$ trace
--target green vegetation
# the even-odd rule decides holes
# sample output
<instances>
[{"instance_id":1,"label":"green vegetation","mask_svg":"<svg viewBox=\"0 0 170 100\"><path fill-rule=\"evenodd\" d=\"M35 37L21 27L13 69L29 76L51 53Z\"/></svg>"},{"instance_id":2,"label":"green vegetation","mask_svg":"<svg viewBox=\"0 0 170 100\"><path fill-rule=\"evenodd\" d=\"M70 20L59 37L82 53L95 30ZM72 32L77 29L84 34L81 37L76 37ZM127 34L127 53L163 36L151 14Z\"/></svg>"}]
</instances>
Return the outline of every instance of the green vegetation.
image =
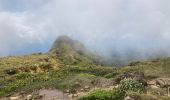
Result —
<instances>
[{"instance_id":1,"label":"green vegetation","mask_svg":"<svg viewBox=\"0 0 170 100\"><path fill-rule=\"evenodd\" d=\"M89 95L86 96L82 98L79 99L81 100L112 100L112 93L113 95L112 91L100 90L97 90L90 92Z\"/></svg>"},{"instance_id":2,"label":"green vegetation","mask_svg":"<svg viewBox=\"0 0 170 100\"><path fill-rule=\"evenodd\" d=\"M170 77L170 58L162 58L158 59L151 60L140 62L139 61L130 63L128 66L123 67L119 69L119 73L127 72L131 73L137 71L139 71L144 72L146 79L153 79L159 77Z\"/></svg>"},{"instance_id":3,"label":"green vegetation","mask_svg":"<svg viewBox=\"0 0 170 100\"><path fill-rule=\"evenodd\" d=\"M129 96L138 100L152 100L150 99L159 100L170 100L167 96L167 88L146 88L142 82L146 83L146 81L162 77L166 78L170 77L170 58L165 58L147 61L139 62L140 61L130 63L129 65L121 68L115 68L107 66L103 66L100 62L101 58L97 55L95 55L88 51L82 44L77 41L70 39L67 37L62 37L56 41L51 49L49 53L43 54L39 53L20 57L8 57L0 58L0 98L11 94L16 93L21 91L30 92L44 88L55 88L65 92L69 90L70 93L76 93L76 91L82 90L87 86L91 88L97 87L100 88L106 88L106 90L102 89L95 90L90 92L85 96L79 99L82 100L122 100L126 97ZM114 85L118 85L119 87L112 90L107 90L109 87ZM140 74L134 75L134 73L139 73L137 72L141 72L145 75L141 77ZM139 79L143 77L145 79Z\"/></svg>"},{"instance_id":4,"label":"green vegetation","mask_svg":"<svg viewBox=\"0 0 170 100\"><path fill-rule=\"evenodd\" d=\"M129 91L137 92L141 93L139 92L144 92L145 90L145 86L141 84L143 83L140 83L137 81L133 79L130 78L126 79L125 79L121 81L120 80L119 89L122 91L128 92L126 91L130 92Z\"/></svg>"},{"instance_id":5,"label":"green vegetation","mask_svg":"<svg viewBox=\"0 0 170 100\"><path fill-rule=\"evenodd\" d=\"M74 64L69 65L64 63L59 59L57 59L52 56L44 54L38 55L39 54L34 55L19 57L13 57L1 58L0 63L1 67L0 72L1 73L0 80L0 96L2 96L10 94L15 92L24 91L30 92L39 89L46 87L44 88L55 88L59 89L63 91L69 90L71 91L75 89L75 84L77 81L81 83L81 86L76 88L80 88L83 87L87 85L91 86L93 82L95 77L101 77L106 75L107 74L112 72L112 68L110 67L103 67L91 64L90 63L86 64ZM6 70L16 70L16 74L12 75L8 75L5 71Z\"/></svg>"},{"instance_id":6,"label":"green vegetation","mask_svg":"<svg viewBox=\"0 0 170 100\"><path fill-rule=\"evenodd\" d=\"M88 95L81 98L79 99L82 100L123 100L126 94L127 95L133 95L129 93L143 93L145 91L145 87L140 83L137 81L130 78L129 79L125 79L121 81L118 88L114 90L101 90L101 89L90 92ZM141 97L136 96L135 98L138 98L136 97L140 98ZM134 99L137 100L139 99Z\"/></svg>"},{"instance_id":7,"label":"green vegetation","mask_svg":"<svg viewBox=\"0 0 170 100\"><path fill-rule=\"evenodd\" d=\"M111 91L105 90L98 89L100 90L95 90L89 93L88 95L81 98L78 100L123 100L125 93L121 91L116 90L118 91L113 91L109 90Z\"/></svg>"}]
</instances>

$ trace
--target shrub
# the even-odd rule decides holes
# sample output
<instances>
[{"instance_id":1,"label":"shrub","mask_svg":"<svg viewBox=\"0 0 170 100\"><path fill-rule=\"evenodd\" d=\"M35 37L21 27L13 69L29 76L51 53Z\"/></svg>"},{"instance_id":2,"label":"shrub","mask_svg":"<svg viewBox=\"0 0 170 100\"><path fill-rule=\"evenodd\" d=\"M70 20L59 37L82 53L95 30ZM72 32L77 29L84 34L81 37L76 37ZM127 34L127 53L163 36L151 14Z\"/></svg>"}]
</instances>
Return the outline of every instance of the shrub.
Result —
<instances>
[{"instance_id":1,"label":"shrub","mask_svg":"<svg viewBox=\"0 0 170 100\"><path fill-rule=\"evenodd\" d=\"M96 90L91 92L86 96L79 99L80 100L123 100L125 95L125 92L119 90L111 91L104 90L98 89L100 90Z\"/></svg>"},{"instance_id":2,"label":"shrub","mask_svg":"<svg viewBox=\"0 0 170 100\"><path fill-rule=\"evenodd\" d=\"M119 74L117 73L109 73L103 76L106 78L113 78L117 75Z\"/></svg>"},{"instance_id":3,"label":"shrub","mask_svg":"<svg viewBox=\"0 0 170 100\"><path fill-rule=\"evenodd\" d=\"M142 83L140 83L137 81L133 79L129 78L127 79L123 79L125 80L120 81L119 89L122 91L128 92L126 91L140 92L144 92L145 88L144 84L143 86Z\"/></svg>"},{"instance_id":4,"label":"shrub","mask_svg":"<svg viewBox=\"0 0 170 100\"><path fill-rule=\"evenodd\" d=\"M100 90L95 90L91 92L86 96L79 99L80 100L112 100L113 91L112 93L112 91L108 91L99 89Z\"/></svg>"},{"instance_id":5,"label":"shrub","mask_svg":"<svg viewBox=\"0 0 170 100\"><path fill-rule=\"evenodd\" d=\"M125 92L118 89L118 90L113 91L112 98L112 100L124 100L125 94Z\"/></svg>"}]
</instances>

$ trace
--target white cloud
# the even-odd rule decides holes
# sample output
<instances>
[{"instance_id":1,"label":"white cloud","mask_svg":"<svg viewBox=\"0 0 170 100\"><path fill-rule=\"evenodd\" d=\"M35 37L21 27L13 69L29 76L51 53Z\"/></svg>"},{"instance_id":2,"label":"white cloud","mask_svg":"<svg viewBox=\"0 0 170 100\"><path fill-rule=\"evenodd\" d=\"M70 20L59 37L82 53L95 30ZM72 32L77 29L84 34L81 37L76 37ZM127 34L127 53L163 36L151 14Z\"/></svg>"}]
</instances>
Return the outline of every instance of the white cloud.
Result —
<instances>
[{"instance_id":1,"label":"white cloud","mask_svg":"<svg viewBox=\"0 0 170 100\"><path fill-rule=\"evenodd\" d=\"M0 48L0 55L5 55L9 54L14 49L22 49L22 45L26 45L28 43L46 43L50 39L54 40L56 36L65 34L70 36L83 42L90 48L95 48L95 50L99 50L99 48L103 51L113 49L121 50L125 51L130 49L134 50L137 48L143 50L142 52L146 53L150 48L160 50L164 50L169 49L170 45L170 29L169 31L170 23L170 13L169 0L127 0L51 0L44 2L38 0L38 2L29 2L29 0L25 0L22 2L17 2L20 4L25 5L25 9L23 6L14 10L11 8L5 10L6 6L10 2L3 4L4 8L0 8L0 45L2 45L2 48ZM28 6L28 4L31 5L33 6ZM42 6L37 6L39 4ZM18 0L16 1L22 1Z\"/></svg>"}]
</instances>

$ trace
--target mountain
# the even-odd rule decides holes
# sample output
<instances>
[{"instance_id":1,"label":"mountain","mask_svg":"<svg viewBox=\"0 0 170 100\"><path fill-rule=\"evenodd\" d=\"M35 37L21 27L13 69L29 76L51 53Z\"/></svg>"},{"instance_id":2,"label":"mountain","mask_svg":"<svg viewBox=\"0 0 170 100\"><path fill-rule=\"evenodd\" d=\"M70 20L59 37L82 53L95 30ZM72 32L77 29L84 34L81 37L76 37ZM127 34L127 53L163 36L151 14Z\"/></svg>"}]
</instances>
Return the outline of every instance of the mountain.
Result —
<instances>
[{"instance_id":1,"label":"mountain","mask_svg":"<svg viewBox=\"0 0 170 100\"><path fill-rule=\"evenodd\" d=\"M55 54L66 53L73 53L71 54L75 53L82 54L83 55L87 53L88 52L84 45L80 42L76 40L74 40L67 36L59 36L55 41L53 45L49 51L49 53Z\"/></svg>"},{"instance_id":2,"label":"mountain","mask_svg":"<svg viewBox=\"0 0 170 100\"><path fill-rule=\"evenodd\" d=\"M167 87L169 83L164 81L163 79L169 80L170 74L170 58L162 58L144 61L131 62L129 65L119 68L115 68L112 66L101 66L100 61L101 57L87 50L85 46L81 43L66 36L59 36L56 40L51 48L48 53L43 54L41 53L35 53L30 55L20 56L12 56L8 57L0 58L0 100L25 100L26 97L29 100L40 100L45 99L49 100L50 99L45 97L50 97L51 100L55 98L63 100L63 96L69 100L68 97L70 97L74 100L76 100L82 97L80 100L123 100L127 97L130 97L134 100L170 100L170 99L167 95ZM159 79L158 83L163 83L163 88L153 84L150 86L148 83ZM53 96L50 94L62 94L59 96ZM95 89L94 93L91 91ZM141 90L143 92L137 92ZM84 94L86 95L83 99ZM45 95L41 93L45 93Z\"/></svg>"},{"instance_id":3,"label":"mountain","mask_svg":"<svg viewBox=\"0 0 170 100\"><path fill-rule=\"evenodd\" d=\"M49 54L54 55L55 55L57 59L59 59L68 64L76 64L80 63L83 64L80 62L87 63L92 63L101 64L99 63L101 58L101 57L95 54L94 54L87 49L86 48L82 43L76 40L74 40L67 36L59 36L55 41L53 45L49 51Z\"/></svg>"}]
</instances>

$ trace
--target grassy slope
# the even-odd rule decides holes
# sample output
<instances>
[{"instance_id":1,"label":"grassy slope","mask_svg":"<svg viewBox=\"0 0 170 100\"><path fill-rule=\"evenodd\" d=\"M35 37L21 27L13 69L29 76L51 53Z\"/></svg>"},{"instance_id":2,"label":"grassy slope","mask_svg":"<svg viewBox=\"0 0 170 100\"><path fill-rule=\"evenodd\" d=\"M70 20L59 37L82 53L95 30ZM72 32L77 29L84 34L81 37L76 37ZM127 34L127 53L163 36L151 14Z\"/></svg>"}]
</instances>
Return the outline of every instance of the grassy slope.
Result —
<instances>
[{"instance_id":1,"label":"grassy slope","mask_svg":"<svg viewBox=\"0 0 170 100\"><path fill-rule=\"evenodd\" d=\"M82 45L78 43L79 44L73 42L77 42L69 39L66 36L66 40L63 41L63 39L57 42L51 50L52 51L48 54L37 54L20 57L12 57L0 58L0 96L4 96L15 92L24 91L29 92L42 88L56 88L64 91L69 90L73 92L75 88L80 89L85 86L87 85L92 87L96 85L95 79L106 77L109 78L113 78L125 72L129 72L132 73L136 71L140 71L144 72L147 79L150 79L158 77L169 77L170 75L170 58L167 58L154 60L142 62L134 62L122 68L113 71L113 67L100 66L98 63L98 59L96 59L96 56L90 53L87 53L80 49L77 49L78 46L82 47ZM17 73L14 75L7 75L4 71L10 69L15 69ZM71 40L73 43L69 44ZM107 80L111 80L113 79L109 79ZM79 83L81 84L77 84L77 82ZM56 44L59 43L61 44Z\"/></svg>"},{"instance_id":2,"label":"grassy slope","mask_svg":"<svg viewBox=\"0 0 170 100\"><path fill-rule=\"evenodd\" d=\"M30 92L41 88L56 88L64 91L69 90L73 92L75 88L80 89L85 86L87 85L92 87L95 86L95 79L103 77L113 78L117 75L119 75L123 73L124 72L128 72L132 73L136 71L140 71L144 72L147 79L150 79L158 77L169 77L170 75L170 58L159 59L141 62L133 62L128 66L117 69L117 71L113 72L112 68L110 67L99 66L92 63L91 60L87 59L88 58L81 56L77 56L82 59L80 60L76 59L78 58L73 58L75 63L70 63L64 62L67 60L60 59L56 57L50 55L44 54L33 54L35 55L31 55L20 57L11 57L1 58L0 61L0 96L4 96L13 93L17 92L22 91ZM5 74L4 70L13 68L17 69L17 74L13 75L9 75ZM141 96L142 98L146 97L151 98L156 95L151 94L147 95L146 94L142 94ZM80 86L77 85L76 82L80 82ZM156 90L151 90L154 91L158 91ZM165 91L161 90L159 90L165 92L166 90ZM60 56L62 59L61 55Z\"/></svg>"},{"instance_id":3,"label":"grassy slope","mask_svg":"<svg viewBox=\"0 0 170 100\"><path fill-rule=\"evenodd\" d=\"M127 66L117 69L116 74L118 76L123 73L126 72L133 74L135 72L144 72L146 81L147 80L151 80L159 77L160 78L165 78L163 77L169 78L170 76L170 58L160 58L162 59L158 59L147 61L139 62L133 62L128 65L130 66ZM139 93L130 91L126 91L126 95L136 98L135 100L170 100L170 99L167 95L167 88L152 88L148 87L147 89L147 93ZM100 92L101 94L100 90L96 92L88 94L85 98L92 98L94 99L81 99L84 100L92 100L99 97L101 98L111 97L108 94L112 95L111 98L112 97L116 96L121 97L121 94L114 95L113 94L113 91L107 91L103 90L101 95ZM130 87L133 88L135 87ZM103 98L102 100L104 100ZM105 93L106 92L108 93Z\"/></svg>"},{"instance_id":4,"label":"grassy slope","mask_svg":"<svg viewBox=\"0 0 170 100\"><path fill-rule=\"evenodd\" d=\"M138 62L133 62L129 64L129 66L124 67L119 70L121 72L128 72L141 71L145 73L146 78L166 77L170 77L170 58L160 58L162 59L157 59L148 61Z\"/></svg>"},{"instance_id":5,"label":"grassy slope","mask_svg":"<svg viewBox=\"0 0 170 100\"><path fill-rule=\"evenodd\" d=\"M76 83L77 81L81 83L81 86L77 87L80 88L86 85L90 86L94 85L92 83L96 77L100 77L106 75L107 73L111 73L111 69L113 68L107 67L103 67L95 65L90 62L84 57L80 59L84 61L76 60L75 59L76 63L72 63L70 64L65 62L61 59L56 59L58 58L49 55L43 54L34 54L36 55L32 55L20 57L11 57L1 58L0 61L0 96L2 96L19 91L27 91L27 92L39 89L44 87L47 88L56 88L64 91L70 89L68 90L74 91L72 90L76 87ZM14 75L7 75L4 71L8 69L15 69L18 73Z\"/></svg>"}]
</instances>

